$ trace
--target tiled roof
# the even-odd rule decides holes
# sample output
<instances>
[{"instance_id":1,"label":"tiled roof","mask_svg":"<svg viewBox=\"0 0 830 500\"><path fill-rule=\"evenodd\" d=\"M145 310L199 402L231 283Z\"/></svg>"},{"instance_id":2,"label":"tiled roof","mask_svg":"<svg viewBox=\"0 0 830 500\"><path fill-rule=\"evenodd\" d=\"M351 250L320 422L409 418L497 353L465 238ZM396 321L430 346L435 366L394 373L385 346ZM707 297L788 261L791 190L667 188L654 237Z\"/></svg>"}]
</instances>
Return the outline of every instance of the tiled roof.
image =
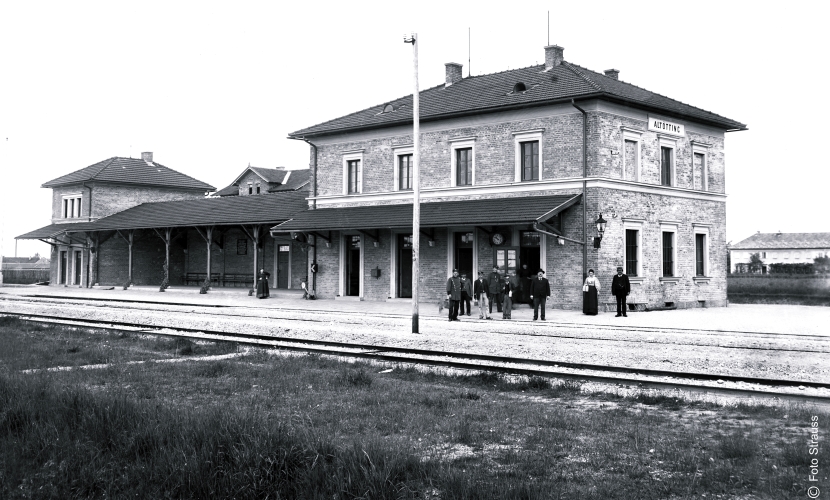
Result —
<instances>
[{"instance_id":1,"label":"tiled roof","mask_svg":"<svg viewBox=\"0 0 830 500\"><path fill-rule=\"evenodd\" d=\"M233 184L215 192L215 195L222 197L231 196L238 196L238 186Z\"/></svg>"},{"instance_id":2,"label":"tiled roof","mask_svg":"<svg viewBox=\"0 0 830 500\"><path fill-rule=\"evenodd\" d=\"M270 193L290 191L295 191L304 188L308 190L308 185L310 181L310 170L308 169L282 171L265 169L258 170L269 170L269 172L278 172L282 183L271 188L267 191ZM239 192L238 184L235 180L235 183L224 188L214 193L220 197L233 196L237 196ZM253 170L255 167L248 167L245 171L249 169Z\"/></svg>"},{"instance_id":3,"label":"tiled roof","mask_svg":"<svg viewBox=\"0 0 830 500\"><path fill-rule=\"evenodd\" d=\"M733 250L778 249L830 249L830 233L757 233L743 240L736 244L728 247Z\"/></svg>"},{"instance_id":4,"label":"tiled roof","mask_svg":"<svg viewBox=\"0 0 830 500\"><path fill-rule=\"evenodd\" d=\"M75 224L51 224L16 237L14 239L42 239L49 238L64 232L67 227Z\"/></svg>"},{"instance_id":5,"label":"tiled roof","mask_svg":"<svg viewBox=\"0 0 830 500\"><path fill-rule=\"evenodd\" d=\"M162 202L146 203L130 208L93 222L68 225L63 226L70 231L89 231L173 227L275 223L289 219L296 213L307 207L307 192L292 192L255 196L243 196Z\"/></svg>"},{"instance_id":6,"label":"tiled roof","mask_svg":"<svg viewBox=\"0 0 830 500\"><path fill-rule=\"evenodd\" d=\"M290 175L289 175L287 180L283 179L284 183L269 189L269 192L294 191L303 188L307 191L310 180L310 169L302 169L298 170L289 170Z\"/></svg>"},{"instance_id":7,"label":"tiled roof","mask_svg":"<svg viewBox=\"0 0 830 500\"><path fill-rule=\"evenodd\" d=\"M478 199L473 200L426 202L421 204L420 227L443 227L453 225L479 225L484 226L518 224L526 224L535 220L546 220L562 210L576 203L582 195L534 196L518 198ZM352 207L324 208L299 212L290 220L273 228L274 232L291 231L322 231L348 229L412 228L413 216L413 204L395 204Z\"/></svg>"},{"instance_id":8,"label":"tiled roof","mask_svg":"<svg viewBox=\"0 0 830 500\"><path fill-rule=\"evenodd\" d=\"M466 77L448 87L441 85L420 91L420 116L422 121L434 120L452 116L563 102L578 98L599 97L622 101L645 108L686 117L727 129L746 129L744 124L695 107L567 62L544 72L544 64L496 73ZM412 123L412 96L409 95L291 133L289 137L310 137L355 129L364 129ZM524 92L513 92L514 86L521 81L528 89ZM396 111L381 113L386 104L391 104Z\"/></svg>"},{"instance_id":9,"label":"tiled roof","mask_svg":"<svg viewBox=\"0 0 830 500\"><path fill-rule=\"evenodd\" d=\"M44 183L42 187L51 188L63 185L92 181L110 182L124 184L148 185L207 191L216 190L213 186L171 169L155 162L149 163L141 159L117 157L113 157Z\"/></svg>"}]
</instances>

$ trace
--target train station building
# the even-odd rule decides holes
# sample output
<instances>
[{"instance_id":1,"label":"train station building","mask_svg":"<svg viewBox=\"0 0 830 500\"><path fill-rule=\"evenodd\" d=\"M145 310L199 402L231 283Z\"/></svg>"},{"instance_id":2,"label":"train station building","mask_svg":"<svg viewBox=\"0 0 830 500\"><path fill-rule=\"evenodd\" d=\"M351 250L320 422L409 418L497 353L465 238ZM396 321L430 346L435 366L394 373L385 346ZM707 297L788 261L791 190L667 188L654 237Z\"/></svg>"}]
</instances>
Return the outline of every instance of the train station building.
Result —
<instances>
[{"instance_id":1,"label":"train station building","mask_svg":"<svg viewBox=\"0 0 830 500\"><path fill-rule=\"evenodd\" d=\"M462 65L447 62L445 83L420 92L420 191L421 195L420 300L444 298L446 279L456 267L473 280L479 271L490 272L494 264L509 272L544 269L551 284L553 308L579 308L582 304L581 284L588 269L594 269L602 284L601 301L610 300L610 282L617 266L623 266L633 285L629 303L660 307L723 306L726 302L726 230L724 138L727 132L747 129L744 124L623 82L617 69L598 73L566 61L561 46L544 47L545 64L491 74L462 77ZM411 295L412 229L413 99L410 95L291 133L289 137L310 143L312 178L308 209L270 230L274 234L316 239L317 291L319 297L382 300L406 298Z\"/></svg>"},{"instance_id":2,"label":"train station building","mask_svg":"<svg viewBox=\"0 0 830 500\"><path fill-rule=\"evenodd\" d=\"M494 265L510 273L545 271L552 288L551 307L573 309L582 307L582 283L588 269L594 269L602 287L600 302L611 302L610 283L617 266L623 267L632 284L629 307L706 307L726 305L726 211L724 143L727 132L747 130L744 124L621 81L619 70L592 71L565 60L562 47L547 46L544 64L491 74L463 77L462 64L446 63L444 83L420 92L420 301L437 301L444 297L447 277L456 268L473 280L479 271L490 272ZM272 287L297 288L307 276L322 299L387 301L412 297L413 135L413 98L409 95L290 133L289 138L310 144L310 170L245 168L229 186L220 190L154 162L151 152L138 159L112 158L43 184L54 191L52 224L17 238L39 238L52 246L52 284L73 286L169 283L173 285L251 286L256 268L272 273Z\"/></svg>"}]
</instances>

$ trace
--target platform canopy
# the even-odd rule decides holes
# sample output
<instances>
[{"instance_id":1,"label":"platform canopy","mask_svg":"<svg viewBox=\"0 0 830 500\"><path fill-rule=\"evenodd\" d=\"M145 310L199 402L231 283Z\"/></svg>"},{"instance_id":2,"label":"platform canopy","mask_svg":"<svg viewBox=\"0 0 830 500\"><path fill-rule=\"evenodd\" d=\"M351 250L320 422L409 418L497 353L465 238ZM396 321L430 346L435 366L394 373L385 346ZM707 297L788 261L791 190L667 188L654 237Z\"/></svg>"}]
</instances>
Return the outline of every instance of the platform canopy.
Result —
<instances>
[{"instance_id":1,"label":"platform canopy","mask_svg":"<svg viewBox=\"0 0 830 500\"><path fill-rule=\"evenodd\" d=\"M544 223L569 207L579 202L582 194L563 194L548 196L530 196L449 201L421 202L420 224L421 228L456 226L490 226ZM299 212L290 220L272 228L270 233L329 231L351 229L403 229L412 227L413 219L413 204L404 204L327 208L321 208Z\"/></svg>"},{"instance_id":2,"label":"platform canopy","mask_svg":"<svg viewBox=\"0 0 830 500\"><path fill-rule=\"evenodd\" d=\"M296 213L307 207L307 191L247 196L242 196L146 203L132 207L92 222L53 224L16 237L16 239L37 239L54 238L65 233L161 228L244 225L272 225L289 219Z\"/></svg>"}]
</instances>

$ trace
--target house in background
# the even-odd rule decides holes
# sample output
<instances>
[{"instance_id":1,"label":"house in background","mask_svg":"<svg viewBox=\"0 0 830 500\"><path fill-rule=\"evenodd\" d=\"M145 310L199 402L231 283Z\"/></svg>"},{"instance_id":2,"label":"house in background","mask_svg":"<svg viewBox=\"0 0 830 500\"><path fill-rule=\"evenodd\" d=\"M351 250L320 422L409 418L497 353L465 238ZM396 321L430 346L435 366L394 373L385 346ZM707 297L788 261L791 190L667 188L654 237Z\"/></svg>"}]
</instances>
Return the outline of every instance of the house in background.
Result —
<instances>
[{"instance_id":1,"label":"house in background","mask_svg":"<svg viewBox=\"0 0 830 500\"><path fill-rule=\"evenodd\" d=\"M50 260L37 254L31 257L13 257L3 256L0 268L0 283L28 284L40 282L44 282L49 280Z\"/></svg>"},{"instance_id":2,"label":"house in background","mask_svg":"<svg viewBox=\"0 0 830 500\"><path fill-rule=\"evenodd\" d=\"M254 195L279 192L296 191L309 186L309 169L297 170L288 170L283 167L279 167L272 169L257 167L253 167L249 165L230 185L216 192L215 195L221 197Z\"/></svg>"},{"instance_id":3,"label":"house in background","mask_svg":"<svg viewBox=\"0 0 830 500\"><path fill-rule=\"evenodd\" d=\"M545 270L552 285L552 307L576 309L582 306L581 285L589 267L595 270L603 285L603 300L610 301L610 282L617 265L624 267L632 282L631 301L654 306L696 307L726 305L725 179L724 140L727 132L745 130L744 124L621 81L617 69L597 73L565 60L563 47L547 46L544 64L490 74L463 77L461 64L445 64L445 83L420 91L420 227L421 231L419 300L434 300L444 297L447 278L455 267L473 279L478 271L489 272L493 264L508 272ZM293 132L288 137L310 143L313 170L309 208L272 230L272 234L306 235L316 242L318 297L369 300L404 299L412 295L413 97L409 95ZM594 245L599 220L607 220L600 248ZM316 100L339 99L335 91Z\"/></svg>"},{"instance_id":4,"label":"house in background","mask_svg":"<svg viewBox=\"0 0 830 500\"><path fill-rule=\"evenodd\" d=\"M800 264L813 263L816 257L830 257L830 233L763 233L759 232L729 247L730 257L733 272L738 273L750 272L750 260L752 255L757 253L763 263L760 272L767 273L770 264Z\"/></svg>"}]
</instances>

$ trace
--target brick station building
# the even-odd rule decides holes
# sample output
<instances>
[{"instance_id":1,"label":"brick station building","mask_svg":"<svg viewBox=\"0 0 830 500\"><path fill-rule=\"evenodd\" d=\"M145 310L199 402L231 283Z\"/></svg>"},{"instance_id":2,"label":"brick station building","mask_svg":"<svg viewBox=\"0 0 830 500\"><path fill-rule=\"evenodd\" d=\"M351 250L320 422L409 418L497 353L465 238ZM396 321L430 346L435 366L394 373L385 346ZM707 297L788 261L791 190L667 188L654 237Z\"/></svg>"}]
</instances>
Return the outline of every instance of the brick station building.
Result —
<instances>
[{"instance_id":1,"label":"brick station building","mask_svg":"<svg viewBox=\"0 0 830 500\"><path fill-rule=\"evenodd\" d=\"M160 286L166 276L170 285L200 285L210 276L211 287L252 287L256 269L264 268L272 274L271 288L298 288L305 277L308 263L302 242L270 238L267 229L305 208L308 194L308 170L265 169L249 166L227 187L206 198L216 188L153 161L153 153L143 153L141 159L114 157L45 183L43 187L53 189L52 223L16 238L42 240L52 247L51 285L56 286L122 286L127 284Z\"/></svg>"},{"instance_id":2,"label":"brick station building","mask_svg":"<svg viewBox=\"0 0 830 500\"><path fill-rule=\"evenodd\" d=\"M581 284L588 268L594 269L602 283L601 302L610 300L610 282L617 266L623 266L633 282L629 302L658 307L723 306L726 302L725 180L724 139L727 132L747 129L744 124L623 82L616 69L598 73L565 61L562 47L547 46L544 64L487 75L462 77L462 65L448 62L445 83L420 92L421 301L444 298L446 279L456 267L473 279L479 270L490 272L493 263L513 272L526 263L532 272L543 267L552 287L552 307L576 309L582 306ZM270 231L275 235L290 234L316 244L316 287L319 297L385 301L411 295L412 171L412 95L296 131L288 137L310 143L312 182L308 209ZM599 216L608 221L599 248L594 247Z\"/></svg>"}]
</instances>

